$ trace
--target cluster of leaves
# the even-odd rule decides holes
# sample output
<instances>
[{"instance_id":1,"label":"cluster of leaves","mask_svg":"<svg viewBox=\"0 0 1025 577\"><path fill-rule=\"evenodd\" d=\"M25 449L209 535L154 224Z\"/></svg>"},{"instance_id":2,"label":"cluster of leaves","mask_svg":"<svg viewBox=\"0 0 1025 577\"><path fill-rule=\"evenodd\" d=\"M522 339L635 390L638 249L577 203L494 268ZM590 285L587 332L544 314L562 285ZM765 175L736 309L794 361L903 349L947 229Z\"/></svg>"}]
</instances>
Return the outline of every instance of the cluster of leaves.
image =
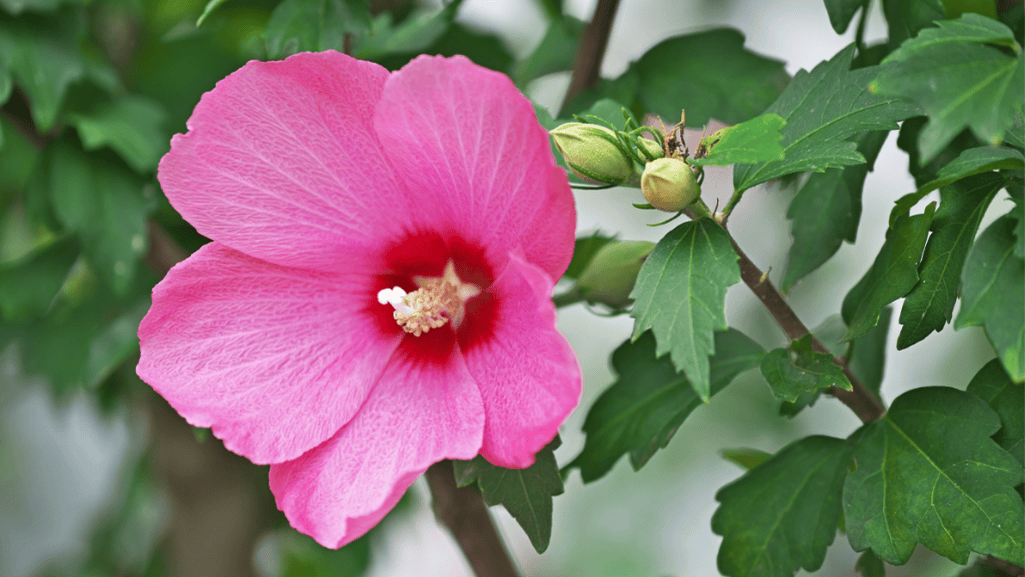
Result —
<instances>
[{"instance_id":1,"label":"cluster of leaves","mask_svg":"<svg viewBox=\"0 0 1025 577\"><path fill-rule=\"evenodd\" d=\"M1001 14L979 15L936 2L882 2L891 33L887 43L866 47L860 39L869 0L826 0L825 5L838 34L861 12L858 41L821 64L788 80L777 65L742 48L742 38L733 31L712 31L669 39L650 50L618 79L605 81L570 103L570 109L606 97L616 98L636 113L649 112L670 118L686 107L686 122L701 125L711 116L737 125L703 140L710 152L693 164L734 164L734 196L726 212L752 187L779 178L808 172L788 210L793 240L782 284L786 291L833 256L844 241L854 242L861 210L863 184L889 132L900 129L898 145L907 152L918 190L895 199L885 241L871 267L844 297L841 313L811 333L769 352L728 326L724 303L726 288L742 280L737 255L723 226L706 217L677 226L656 245L640 269L632 295L633 337L613 353L612 364L618 376L588 411L585 449L570 463L587 483L604 476L624 453L636 470L667 444L693 409L727 386L738 372L757 367L781 403L781 414L791 416L812 404L822 392L854 389L878 400L892 303L902 297L896 348L908 348L953 321L954 329L981 324L997 356L967 386L918 388L899 396L878 420L872 420L846 439L821 436L802 438L772 455L743 451L731 457L751 470L721 490L711 529L724 537L717 561L720 571L729 576L782 576L818 569L840 526L856 551L865 551L858 570L881 576L884 562L905 564L918 543L963 565L974 552L1023 565L1023 382L1025 378L1025 217L1023 213L1025 65L1022 54L1023 11L1018 6ZM1001 190L1011 197L1011 209L978 234L983 216ZM926 202L928 194L939 189L939 202Z\"/></svg>"}]
</instances>

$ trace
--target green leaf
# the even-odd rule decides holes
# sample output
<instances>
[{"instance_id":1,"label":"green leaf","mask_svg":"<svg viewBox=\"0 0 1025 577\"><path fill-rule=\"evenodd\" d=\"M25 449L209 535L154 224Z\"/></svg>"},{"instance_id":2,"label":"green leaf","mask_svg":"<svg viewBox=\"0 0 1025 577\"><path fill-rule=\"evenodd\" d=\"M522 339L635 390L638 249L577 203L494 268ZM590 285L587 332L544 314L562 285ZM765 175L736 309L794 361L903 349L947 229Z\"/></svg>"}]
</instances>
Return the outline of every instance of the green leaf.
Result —
<instances>
[{"instance_id":1,"label":"green leaf","mask_svg":"<svg viewBox=\"0 0 1025 577\"><path fill-rule=\"evenodd\" d=\"M867 332L850 343L846 343L842 340L847 330L840 315L834 315L828 318L812 332L835 357L846 357L849 369L867 389L879 397L884 368L888 333L892 311L892 307L885 307L881 310L878 324ZM781 402L780 414L791 418L808 406L813 405L820 395L820 392L800 394L795 402Z\"/></svg>"},{"instance_id":2,"label":"green leaf","mask_svg":"<svg viewBox=\"0 0 1025 577\"><path fill-rule=\"evenodd\" d=\"M885 567L882 560L873 554L871 550L867 550L858 559L855 566L855 570L863 577L885 577Z\"/></svg>"},{"instance_id":3,"label":"green leaf","mask_svg":"<svg viewBox=\"0 0 1025 577\"><path fill-rule=\"evenodd\" d=\"M443 35L424 52L449 57L457 55L464 55L478 65L505 73L509 72L515 60L513 56L506 47L501 38L491 33L479 32L457 21L451 23ZM391 64L384 62L386 67ZM400 62L404 65L405 61Z\"/></svg>"},{"instance_id":4,"label":"green leaf","mask_svg":"<svg viewBox=\"0 0 1025 577\"><path fill-rule=\"evenodd\" d=\"M88 345L88 352L82 372L82 383L86 388L93 389L97 387L107 378L133 353L137 352L139 347L138 331L141 321L150 308L151 302L148 296L141 299L104 326Z\"/></svg>"},{"instance_id":5,"label":"green leaf","mask_svg":"<svg viewBox=\"0 0 1025 577\"><path fill-rule=\"evenodd\" d=\"M428 48L444 35L452 24L462 0L453 0L440 10L413 14L397 25L392 25L390 13L384 12L373 21L373 34L365 38L358 46L355 54L358 58L379 60L386 56L395 54L408 55L418 53Z\"/></svg>"},{"instance_id":6,"label":"green leaf","mask_svg":"<svg viewBox=\"0 0 1025 577\"><path fill-rule=\"evenodd\" d=\"M717 556L718 571L730 577L790 577L800 568L813 572L821 567L828 546L833 542L841 513L841 490L851 462L851 445L840 439L823 436L810 436L790 444L773 457L723 488L715 496L721 504L712 517L713 532L724 537Z\"/></svg>"},{"instance_id":7,"label":"green leaf","mask_svg":"<svg viewBox=\"0 0 1025 577\"><path fill-rule=\"evenodd\" d=\"M918 113L917 107L898 98L877 96L868 93L867 84L877 73L876 66L849 71L856 47L850 45L828 61L821 63L810 72L800 71L788 87L766 112L778 114L786 120L783 135L784 159L755 164L739 165L734 169L734 188L740 192L761 183L793 173L808 171L821 172L828 168L862 164L866 158L856 150L857 144L846 139L855 134L871 130L891 130L898 127L896 122ZM822 102L828 102L829 106L823 108Z\"/></svg>"},{"instance_id":8,"label":"green leaf","mask_svg":"<svg viewBox=\"0 0 1025 577\"><path fill-rule=\"evenodd\" d=\"M776 349L767 353L760 363L761 372L776 397L793 403L801 393L816 393L834 386L850 391L852 386L840 366L833 363L833 354L812 351L812 343L813 335L809 333L799 339L792 341L788 347Z\"/></svg>"},{"instance_id":9,"label":"green leaf","mask_svg":"<svg viewBox=\"0 0 1025 577\"><path fill-rule=\"evenodd\" d=\"M1025 99L1025 67L1010 29L997 21L969 12L957 20L939 22L939 28L925 29L914 39L907 42L885 59L870 87L874 93L906 98L919 104L931 119L918 137L923 160L929 160L967 126L984 142L999 144L1014 121L1015 114L1020 113ZM1011 56L987 43L1012 47L1017 55Z\"/></svg>"},{"instance_id":10,"label":"green leaf","mask_svg":"<svg viewBox=\"0 0 1025 577\"><path fill-rule=\"evenodd\" d=\"M1000 429L999 416L978 397L952 388L926 387L911 390L897 398L883 418L864 427L854 453L857 469L848 476L843 497L847 532L852 547L857 551L868 549L892 565L906 564L917 542L963 565L972 551L996 556L1020 565L1023 561L1023 539L1022 500L1013 487L1023 480L1022 465L989 437Z\"/></svg>"},{"instance_id":11,"label":"green leaf","mask_svg":"<svg viewBox=\"0 0 1025 577\"><path fill-rule=\"evenodd\" d=\"M42 316L46 313L64 282L71 267L79 256L78 244L72 239L66 239L54 243L24 257L18 261L0 263L0 310L4 319L10 322L21 322Z\"/></svg>"},{"instance_id":12,"label":"green leaf","mask_svg":"<svg viewBox=\"0 0 1025 577\"><path fill-rule=\"evenodd\" d=\"M69 122L76 127L83 146L88 151L108 146L117 152L132 168L141 173L152 171L168 148L169 136L162 127L166 121L166 113L159 103L148 98L134 95L129 95L98 105L87 113L73 113L69 115Z\"/></svg>"},{"instance_id":13,"label":"green leaf","mask_svg":"<svg viewBox=\"0 0 1025 577\"><path fill-rule=\"evenodd\" d=\"M1000 416L1001 428L993 437L996 442L1025 466L1025 413L1021 410L1025 403L1025 388L1012 382L998 359L994 359L982 367L967 386L967 392L974 394L986 402Z\"/></svg>"},{"instance_id":14,"label":"green leaf","mask_svg":"<svg viewBox=\"0 0 1025 577\"><path fill-rule=\"evenodd\" d=\"M723 166L739 163L750 163L774 160L783 160L783 149L780 143L782 136L781 131L786 123L782 118L774 114L765 114L739 124L719 130L701 141L701 146L709 151L706 157L689 159L689 164Z\"/></svg>"},{"instance_id":15,"label":"green leaf","mask_svg":"<svg viewBox=\"0 0 1025 577\"><path fill-rule=\"evenodd\" d=\"M1010 376L1017 383L1025 382L1025 324L1021 323L1025 315L1025 303L1021 297L1025 292L1025 261L1013 254L1016 244L1014 236L1015 218L1005 215L993 223L979 236L969 253L962 274L962 305L954 325L958 329L968 326L983 326L986 334Z\"/></svg>"},{"instance_id":16,"label":"green leaf","mask_svg":"<svg viewBox=\"0 0 1025 577\"><path fill-rule=\"evenodd\" d=\"M757 449L747 448L742 448L738 449L727 449L720 452L724 458L739 465L747 470L755 468L771 458L772 454Z\"/></svg>"},{"instance_id":17,"label":"green leaf","mask_svg":"<svg viewBox=\"0 0 1025 577\"><path fill-rule=\"evenodd\" d=\"M945 187L959 180L979 174L1003 169L1014 170L1020 170L1025 169L1025 157L1019 151L1005 147L976 147L965 150L956 158L940 169L935 179L923 185L915 192L906 195L897 200L895 206L890 215L890 225L894 222L899 214L905 213L929 193L937 189Z\"/></svg>"},{"instance_id":18,"label":"green leaf","mask_svg":"<svg viewBox=\"0 0 1025 577\"><path fill-rule=\"evenodd\" d=\"M145 253L147 242L146 219L156 206L151 187L145 187L125 170L88 155L63 142L59 142L48 146L37 184L48 193L57 219L64 227L79 233L86 254L101 276L116 293L125 295L136 272L138 262Z\"/></svg>"},{"instance_id":19,"label":"green leaf","mask_svg":"<svg viewBox=\"0 0 1025 577\"><path fill-rule=\"evenodd\" d=\"M62 22L53 25L53 30L38 30L33 27L13 25L0 22L0 60L5 60L14 80L27 96L33 120L38 130L43 134L53 127L70 85L85 78L87 70L86 62L72 38L75 34L73 27Z\"/></svg>"},{"instance_id":20,"label":"green leaf","mask_svg":"<svg viewBox=\"0 0 1025 577\"><path fill-rule=\"evenodd\" d=\"M913 37L923 28L931 27L936 20L944 20L947 16L941 0L883 0L883 11L888 24L888 39L891 50L896 48L906 40Z\"/></svg>"},{"instance_id":21,"label":"green leaf","mask_svg":"<svg viewBox=\"0 0 1025 577\"><path fill-rule=\"evenodd\" d=\"M490 464L481 455L470 461L453 461L456 481L459 486L466 486L476 481L488 506L502 504L524 530L537 552L542 553L547 549L551 537L552 515L552 497L563 493L564 487L553 452L561 442L557 435L554 440L535 455L535 463L524 469L506 469Z\"/></svg>"},{"instance_id":22,"label":"green leaf","mask_svg":"<svg viewBox=\"0 0 1025 577\"><path fill-rule=\"evenodd\" d=\"M714 332L727 328L724 307L726 288L741 281L737 255L733 250L729 235L714 220L703 218L682 224L662 238L643 263L631 296L635 301L630 315L636 319L632 339L637 340L645 330L651 328L657 341L656 355L660 356L669 352L675 367L684 372L701 399L706 402L710 397L709 357L715 353Z\"/></svg>"},{"instance_id":23,"label":"green leaf","mask_svg":"<svg viewBox=\"0 0 1025 577\"><path fill-rule=\"evenodd\" d=\"M847 29L854 16L859 9L863 9L868 4L869 0L825 0L825 4L831 25L837 34L843 34Z\"/></svg>"},{"instance_id":24,"label":"green leaf","mask_svg":"<svg viewBox=\"0 0 1025 577\"><path fill-rule=\"evenodd\" d=\"M841 311L849 330L842 340L850 341L865 333L878 323L880 310L887 304L906 295L919 280L918 268L935 208L935 203L930 203L923 214L911 216L902 215L893 227L888 230L886 241L869 270L844 298Z\"/></svg>"},{"instance_id":25,"label":"green leaf","mask_svg":"<svg viewBox=\"0 0 1025 577\"><path fill-rule=\"evenodd\" d=\"M196 22L196 28L200 27L204 22L212 13L215 10L227 0L209 0L204 9L202 13L199 17Z\"/></svg>"},{"instance_id":26,"label":"green leaf","mask_svg":"<svg viewBox=\"0 0 1025 577\"><path fill-rule=\"evenodd\" d=\"M280 58L300 52L332 50L343 51L345 34L359 34L368 32L373 28L367 0L284 0L274 10L263 32L269 58Z\"/></svg>"},{"instance_id":27,"label":"green leaf","mask_svg":"<svg viewBox=\"0 0 1025 577\"><path fill-rule=\"evenodd\" d=\"M59 398L81 385L82 372L88 357L88 344L100 329L103 309L93 302L73 309L65 306L35 323L26 326L22 340L22 354L26 372L46 377L50 383L54 396Z\"/></svg>"},{"instance_id":28,"label":"green leaf","mask_svg":"<svg viewBox=\"0 0 1025 577\"><path fill-rule=\"evenodd\" d=\"M888 131L871 131L857 135L851 139L857 146L857 152L866 158L866 164L830 169L820 173L813 173L796 195L788 208L787 217L792 220L791 231L793 243L788 254L787 268L782 281L782 290L787 293L800 280L823 264L836 253L844 240L854 243L862 209L862 192L867 173L873 169L875 160L887 136Z\"/></svg>"},{"instance_id":29,"label":"green leaf","mask_svg":"<svg viewBox=\"0 0 1025 577\"><path fill-rule=\"evenodd\" d=\"M619 346L612 355L612 366L618 377L598 398L589 410L583 428L587 435L584 449L566 468L579 467L584 482L589 483L605 475L624 454L628 453L632 467L637 470L644 466L659 448L664 448L690 413L701 404L701 400L685 376L679 373L669 359L656 357L656 342L649 330L634 342L628 341ZM757 366L765 352L759 345L738 331L730 329L715 334L716 353L710 362L711 384L710 394L714 395L727 386L739 373Z\"/></svg>"},{"instance_id":30,"label":"green leaf","mask_svg":"<svg viewBox=\"0 0 1025 577\"><path fill-rule=\"evenodd\" d=\"M740 123L761 114L779 95L789 80L783 62L763 57L743 48L744 36L739 31L724 28L666 39L647 51L630 69L638 74L637 99L645 109L664 118L675 121L685 108L687 126L700 127L713 118L729 124Z\"/></svg>"},{"instance_id":31,"label":"green leaf","mask_svg":"<svg viewBox=\"0 0 1025 577\"><path fill-rule=\"evenodd\" d=\"M951 318L961 282L961 272L982 218L995 194L1003 187L1004 179L996 174L981 174L969 179L959 181L941 190L941 202L931 225L932 232L926 245L919 271L920 280L907 295L901 310L899 321L903 326L897 340L897 349L904 349L922 340L934 331L940 331Z\"/></svg>"},{"instance_id":32,"label":"green leaf","mask_svg":"<svg viewBox=\"0 0 1025 577\"><path fill-rule=\"evenodd\" d=\"M571 69L576 55L585 23L570 16L565 16L553 21L536 49L524 59L517 64L514 75L517 85L523 86L532 80L552 73Z\"/></svg>"}]
</instances>

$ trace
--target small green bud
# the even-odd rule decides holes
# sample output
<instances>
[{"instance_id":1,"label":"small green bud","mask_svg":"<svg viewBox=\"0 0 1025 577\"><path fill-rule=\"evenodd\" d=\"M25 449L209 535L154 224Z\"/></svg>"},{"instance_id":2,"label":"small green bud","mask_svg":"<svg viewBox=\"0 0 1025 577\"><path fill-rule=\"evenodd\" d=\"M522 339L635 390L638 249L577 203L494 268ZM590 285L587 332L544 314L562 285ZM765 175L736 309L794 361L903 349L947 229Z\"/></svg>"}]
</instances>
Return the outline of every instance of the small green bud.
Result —
<instances>
[{"instance_id":1,"label":"small green bud","mask_svg":"<svg viewBox=\"0 0 1025 577\"><path fill-rule=\"evenodd\" d=\"M684 161L674 158L661 158L647 163L641 177L641 187L644 197L654 208L668 212L677 212L684 209L700 196L700 189L693 171Z\"/></svg>"},{"instance_id":2,"label":"small green bud","mask_svg":"<svg viewBox=\"0 0 1025 577\"><path fill-rule=\"evenodd\" d=\"M622 151L621 146L614 132L603 126L573 122L561 125L550 131L555 145L574 174L588 182L600 184L620 184L631 179L636 183L636 173L633 161Z\"/></svg>"},{"instance_id":3,"label":"small green bud","mask_svg":"<svg viewBox=\"0 0 1025 577\"><path fill-rule=\"evenodd\" d=\"M650 155L655 157L656 159L666 157L662 147L662 144L653 140L645 138L639 138L637 141L639 147L643 148L641 156L645 158L644 150L646 150Z\"/></svg>"},{"instance_id":4,"label":"small green bud","mask_svg":"<svg viewBox=\"0 0 1025 577\"><path fill-rule=\"evenodd\" d=\"M587 302L604 304L618 308L627 306L631 301L629 297L642 264L656 244L645 241L620 241L607 243L595 255L578 278L575 289Z\"/></svg>"}]
</instances>

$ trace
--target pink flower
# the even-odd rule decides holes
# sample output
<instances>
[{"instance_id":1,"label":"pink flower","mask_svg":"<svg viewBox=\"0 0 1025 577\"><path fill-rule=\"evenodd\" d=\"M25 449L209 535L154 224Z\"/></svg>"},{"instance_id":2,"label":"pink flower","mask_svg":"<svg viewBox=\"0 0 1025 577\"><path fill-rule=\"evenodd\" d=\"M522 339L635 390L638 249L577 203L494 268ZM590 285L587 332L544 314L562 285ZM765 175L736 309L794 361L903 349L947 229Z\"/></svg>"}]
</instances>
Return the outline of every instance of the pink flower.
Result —
<instances>
[{"instance_id":1,"label":"pink flower","mask_svg":"<svg viewBox=\"0 0 1025 577\"><path fill-rule=\"evenodd\" d=\"M442 459L470 459L479 453L493 464L514 469L529 466L579 400L582 378L573 352L556 329L551 291L570 261L576 216L565 173L554 164L546 132L537 122L532 107L505 76L474 65L465 58L419 57L397 72L333 52L296 55L281 62L251 62L207 92L159 165L159 180L172 205L203 234L214 240L177 266L154 288L153 306L141 324L139 374L193 426L210 427L229 449L270 468L270 487L292 526L331 548L346 544L375 526L425 468Z\"/></svg>"}]
</instances>

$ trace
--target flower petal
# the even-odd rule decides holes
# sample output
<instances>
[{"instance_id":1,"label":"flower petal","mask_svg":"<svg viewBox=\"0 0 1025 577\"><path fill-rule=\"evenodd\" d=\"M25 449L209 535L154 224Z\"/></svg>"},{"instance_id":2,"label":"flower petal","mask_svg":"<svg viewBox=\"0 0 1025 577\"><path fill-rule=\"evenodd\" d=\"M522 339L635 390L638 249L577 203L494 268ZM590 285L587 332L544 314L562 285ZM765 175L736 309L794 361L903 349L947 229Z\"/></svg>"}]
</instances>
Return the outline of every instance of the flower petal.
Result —
<instances>
[{"instance_id":1,"label":"flower petal","mask_svg":"<svg viewBox=\"0 0 1025 577\"><path fill-rule=\"evenodd\" d=\"M406 357L401 349L392 359L379 383L355 418L328 441L295 460L270 466L270 486L278 505L294 528L313 537L325 547L337 548L364 534L386 515L416 478L432 464L443 459L471 459L479 452L484 421L480 395L457 350L445 363L427 363L414 355Z\"/></svg>"},{"instance_id":2,"label":"flower petal","mask_svg":"<svg viewBox=\"0 0 1025 577\"><path fill-rule=\"evenodd\" d=\"M372 127L373 113L389 72L377 64L359 61L335 52L297 54L281 62L251 62L218 83L216 88L204 95L187 124L189 133L173 137L171 151L160 161L158 177L172 206L203 235L255 257L285 266L332 270L345 267L352 257L377 247L381 237L399 229L388 213L406 204L407 193L395 179Z\"/></svg>"},{"instance_id":3,"label":"flower petal","mask_svg":"<svg viewBox=\"0 0 1025 577\"><path fill-rule=\"evenodd\" d=\"M401 340L401 330L390 335L377 329L376 278L353 275L338 275L280 267L248 256L215 242L207 245L173 268L154 289L152 307L139 328L142 355L136 372L194 426L211 428L229 449L263 465L293 459L330 438L357 413Z\"/></svg>"},{"instance_id":4,"label":"flower petal","mask_svg":"<svg viewBox=\"0 0 1025 577\"><path fill-rule=\"evenodd\" d=\"M524 468L534 463L534 454L553 439L563 421L579 402L582 389L582 376L576 357L565 338L557 331L555 309L551 299L553 281L544 271L513 253L509 265L491 287L497 307L489 338L476 338L474 334L460 335L460 345L468 368L481 392L486 417L481 455L493 464L509 468Z\"/></svg>"},{"instance_id":5,"label":"flower petal","mask_svg":"<svg viewBox=\"0 0 1025 577\"><path fill-rule=\"evenodd\" d=\"M571 258L575 224L573 198L564 171L554 163L547 133L538 123L531 104L504 75L478 66L464 57L445 58L420 56L389 77L376 112L374 125L381 140L387 142L386 152L400 178L418 199L415 212L395 216L409 222L408 228L437 230L447 237L452 232L485 249L500 271L504 267L510 251L521 246L526 258L556 279L562 276Z\"/></svg>"}]
</instances>

